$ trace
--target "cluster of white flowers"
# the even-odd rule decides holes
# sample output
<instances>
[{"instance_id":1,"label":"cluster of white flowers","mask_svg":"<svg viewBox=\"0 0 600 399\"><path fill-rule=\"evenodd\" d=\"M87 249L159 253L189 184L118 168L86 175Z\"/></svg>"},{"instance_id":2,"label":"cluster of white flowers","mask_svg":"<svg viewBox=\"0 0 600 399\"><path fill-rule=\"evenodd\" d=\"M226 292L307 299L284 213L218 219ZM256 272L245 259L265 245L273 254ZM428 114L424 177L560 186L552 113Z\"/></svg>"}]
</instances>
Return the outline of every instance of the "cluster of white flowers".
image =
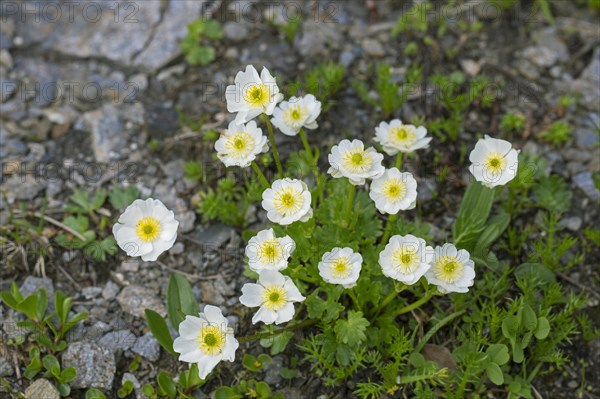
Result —
<instances>
[{"instance_id":1,"label":"cluster of white flowers","mask_svg":"<svg viewBox=\"0 0 600 399\"><path fill-rule=\"evenodd\" d=\"M265 67L260 74L250 65L235 76L235 84L226 88L227 110L237 115L214 144L218 158L227 166L249 167L258 155L269 150L268 139L253 119L260 115L274 116L269 121L287 136L300 135L307 146L303 129L316 129L322 105L312 94L284 101L274 78ZM244 306L258 308L252 319L252 323L279 324L292 320L295 313L294 304L305 299L290 277L282 274L297 245L290 236L276 237L273 229L259 231L250 241L245 250L249 268L258 274L257 282L244 284L239 300ZM384 275L407 285L413 285L423 277L441 293L466 292L473 285L475 275L474 264L468 252L449 243L433 248L422 239L409 234L392 236L379 255L379 264ZM400 171L398 166L387 170L382 164L384 156L359 140L342 140L338 145L334 145L328 157L330 166L328 173L334 178L347 178L352 185L364 185L370 180L369 196L382 214L396 215L399 211L412 209L416 206L417 182L411 173ZM159 199L135 200L124 212L113 227L113 233L119 246L130 256L140 256L145 261L155 261L161 253L170 249L176 240L178 223L173 214ZM221 360L233 361L239 344L219 308L207 304L198 317L188 315L179 327L179 337L175 339L173 347L181 361L198 364L200 377L204 379ZM311 192L305 183L297 179L282 178L273 182L262 194L262 206L271 222L284 226L297 222L306 222L313 217ZM469 158L472 163L469 169L476 179L487 187L503 186L517 175L518 153L509 142L486 136L476 144ZM427 148L431 140L425 128L405 124L396 119L376 126L374 139L388 155L392 156ZM361 254L348 247L336 247L323 254L318 266L319 274L325 282L349 289L357 284L363 261Z\"/></svg>"}]
</instances>

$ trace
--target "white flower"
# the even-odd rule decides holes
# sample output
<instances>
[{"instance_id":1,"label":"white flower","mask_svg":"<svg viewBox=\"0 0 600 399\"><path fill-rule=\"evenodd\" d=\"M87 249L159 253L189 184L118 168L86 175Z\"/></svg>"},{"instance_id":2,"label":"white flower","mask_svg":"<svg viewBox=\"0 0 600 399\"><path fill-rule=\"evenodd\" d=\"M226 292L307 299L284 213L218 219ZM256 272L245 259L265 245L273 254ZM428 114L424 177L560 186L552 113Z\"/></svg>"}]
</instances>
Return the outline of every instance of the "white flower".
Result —
<instances>
[{"instance_id":1,"label":"white flower","mask_svg":"<svg viewBox=\"0 0 600 399\"><path fill-rule=\"evenodd\" d=\"M351 288L355 286L361 270L362 265L362 257L359 253L355 253L350 247L340 248L335 247L330 252L326 252L323 256L321 261L318 266L320 276L327 282L333 284L341 284L345 288Z\"/></svg>"},{"instance_id":2,"label":"white flower","mask_svg":"<svg viewBox=\"0 0 600 399\"><path fill-rule=\"evenodd\" d=\"M216 306L206 305L203 312L197 317L188 315L179 326L179 332L180 336L175 339L173 343L173 348L176 352L180 353L179 360L185 362L198 364L200 378L205 379L208 375L221 360L226 360L232 362L235 360L235 353L240 344L234 337L232 329L228 327L228 320L223 316L221 310Z\"/></svg>"},{"instance_id":3,"label":"white flower","mask_svg":"<svg viewBox=\"0 0 600 399\"><path fill-rule=\"evenodd\" d=\"M395 167L384 171L383 175L373 180L370 186L369 196L375 203L376 208L382 213L395 214L402 210L412 209L416 206L417 190L417 183L412 174L408 172L401 172Z\"/></svg>"},{"instance_id":4,"label":"white flower","mask_svg":"<svg viewBox=\"0 0 600 399\"><path fill-rule=\"evenodd\" d=\"M359 140L354 140L351 142L348 140L343 140L337 145L333 146L331 152L328 156L330 167L328 171L334 178L347 177L353 185L364 185L367 178L375 178L381 176L385 170L381 163L383 159L383 155L378 153L371 147L365 150L363 142Z\"/></svg>"},{"instance_id":5,"label":"white flower","mask_svg":"<svg viewBox=\"0 0 600 399\"><path fill-rule=\"evenodd\" d=\"M288 265L288 258L295 249L295 242L288 236L280 238L276 238L273 229L259 231L256 236L251 238L246 246L245 253L249 260L249 267L254 271L259 273L263 270L280 270L285 269Z\"/></svg>"},{"instance_id":6,"label":"white flower","mask_svg":"<svg viewBox=\"0 0 600 399\"><path fill-rule=\"evenodd\" d=\"M318 127L316 120L321 111L321 104L311 93L303 97L292 97L287 101L283 101L274 111L272 121L273 125L277 127L283 134L290 136L294 136L298 134L301 128L314 129Z\"/></svg>"},{"instance_id":7,"label":"white flower","mask_svg":"<svg viewBox=\"0 0 600 399\"><path fill-rule=\"evenodd\" d=\"M490 188L505 184L511 180L516 176L518 167L518 151L512 148L512 144L507 141L499 139L494 139L485 134L485 138L478 141L470 154L469 159L472 163L469 169L477 181Z\"/></svg>"},{"instance_id":8,"label":"white flower","mask_svg":"<svg viewBox=\"0 0 600 399\"><path fill-rule=\"evenodd\" d=\"M383 274L389 277L409 285L416 283L430 268L430 261L433 251L432 247L426 245L424 240L409 234L404 236L398 235L392 236L385 248L379 255L379 263L382 269Z\"/></svg>"},{"instance_id":9,"label":"white flower","mask_svg":"<svg viewBox=\"0 0 600 399\"><path fill-rule=\"evenodd\" d=\"M269 149L267 137L262 134L262 130L258 128L255 121L251 121L246 124L237 124L233 120L229 125L227 130L223 131L220 137L215 143L215 147L218 157L227 167L232 166L248 167L258 154L265 152Z\"/></svg>"},{"instance_id":10,"label":"white flower","mask_svg":"<svg viewBox=\"0 0 600 399\"><path fill-rule=\"evenodd\" d=\"M293 302L302 302L305 298L299 291L292 280L277 271L271 270L265 270L260 273L258 283L246 283L242 288L242 295L239 299L242 304L248 307L261 307L252 318L253 325L262 320L266 324L280 324L289 321L293 318L295 311Z\"/></svg>"},{"instance_id":11,"label":"white flower","mask_svg":"<svg viewBox=\"0 0 600 399\"><path fill-rule=\"evenodd\" d=\"M140 256L145 261L155 261L161 253L171 248L176 240L178 226L179 222L175 220L173 211L168 210L161 201L150 198L144 201L140 199L136 200L130 205L126 209L112 229L113 234L120 248L124 250L128 255L133 257Z\"/></svg>"},{"instance_id":12,"label":"white flower","mask_svg":"<svg viewBox=\"0 0 600 399\"><path fill-rule=\"evenodd\" d=\"M227 86L226 93L227 108L228 112L237 113L235 121L238 124L245 123L264 113L267 115L272 115L276 105L283 99L283 94L279 93L279 89L274 78L264 66L260 76L256 70L252 65L248 65L245 71L238 72L234 80L235 84Z\"/></svg>"},{"instance_id":13,"label":"white flower","mask_svg":"<svg viewBox=\"0 0 600 399\"><path fill-rule=\"evenodd\" d=\"M296 221L306 222L314 215L311 206L311 194L306 184L300 180L285 178L274 181L271 187L265 190L262 195L263 200L262 205L267 212L267 216L270 221L283 225L288 225Z\"/></svg>"},{"instance_id":14,"label":"white flower","mask_svg":"<svg viewBox=\"0 0 600 399\"><path fill-rule=\"evenodd\" d=\"M388 155L392 156L400 152L407 153L412 152L418 149L427 148L432 137L426 137L428 131L423 127L416 127L412 125L403 124L400 120L394 119L389 124L386 122L381 122L379 126L375 128L375 141L380 143L383 149Z\"/></svg>"},{"instance_id":15,"label":"white flower","mask_svg":"<svg viewBox=\"0 0 600 399\"><path fill-rule=\"evenodd\" d=\"M475 272L474 269L474 263L470 258L469 253L465 250L459 250L452 244L447 243L440 247L436 247L431 260L431 267L425 276L429 284L437 285L439 291L443 293L454 292L465 293L474 283Z\"/></svg>"}]
</instances>

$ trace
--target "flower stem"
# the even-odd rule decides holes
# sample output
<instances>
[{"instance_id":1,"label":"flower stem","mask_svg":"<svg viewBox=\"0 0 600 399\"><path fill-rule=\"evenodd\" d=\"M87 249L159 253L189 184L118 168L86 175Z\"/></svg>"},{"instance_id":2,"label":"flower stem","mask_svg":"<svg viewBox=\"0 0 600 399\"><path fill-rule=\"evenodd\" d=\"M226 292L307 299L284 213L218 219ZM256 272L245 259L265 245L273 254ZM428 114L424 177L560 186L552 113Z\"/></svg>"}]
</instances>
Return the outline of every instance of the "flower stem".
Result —
<instances>
[{"instance_id":1,"label":"flower stem","mask_svg":"<svg viewBox=\"0 0 600 399\"><path fill-rule=\"evenodd\" d=\"M267 126L270 144L273 152L273 156L277 167L279 177L283 177L283 170L278 151L275 142L273 127L269 118L266 114L262 114L261 119L265 122Z\"/></svg>"},{"instance_id":2,"label":"flower stem","mask_svg":"<svg viewBox=\"0 0 600 399\"><path fill-rule=\"evenodd\" d=\"M347 226L350 226L352 218L353 205L354 201L355 191L355 186L351 183L349 182L350 185L346 204L345 215L346 213Z\"/></svg>"},{"instance_id":3,"label":"flower stem","mask_svg":"<svg viewBox=\"0 0 600 399\"><path fill-rule=\"evenodd\" d=\"M377 315L391 302L403 291L408 287L404 286L399 291L395 289L387 295L381 303L377 307L374 313L376 315Z\"/></svg>"},{"instance_id":4,"label":"flower stem","mask_svg":"<svg viewBox=\"0 0 600 399\"><path fill-rule=\"evenodd\" d=\"M401 169L403 162L403 153L398 151L396 161L396 165L395 165L398 170L402 170Z\"/></svg>"},{"instance_id":5,"label":"flower stem","mask_svg":"<svg viewBox=\"0 0 600 399\"><path fill-rule=\"evenodd\" d=\"M402 314L407 313L419 307L428 301L434 296L435 292L435 290L431 290L424 296L420 299L413 303L399 309L395 312L394 311L393 317L395 317Z\"/></svg>"},{"instance_id":6,"label":"flower stem","mask_svg":"<svg viewBox=\"0 0 600 399\"><path fill-rule=\"evenodd\" d=\"M316 319L307 319L305 321L276 330L272 332L263 332L254 334L249 336L239 337L236 339L240 342L245 342L267 338L273 337L281 334L285 332L294 330L306 327L314 324L319 321Z\"/></svg>"},{"instance_id":7,"label":"flower stem","mask_svg":"<svg viewBox=\"0 0 600 399\"><path fill-rule=\"evenodd\" d=\"M301 128L299 133L306 152L309 155L311 163L314 164L314 155L310 146L307 139L305 132L303 128Z\"/></svg>"},{"instance_id":8,"label":"flower stem","mask_svg":"<svg viewBox=\"0 0 600 399\"><path fill-rule=\"evenodd\" d=\"M390 237L393 225L397 219L397 214L393 214L389 216L387 220L386 225L383 236L381 242L382 245L386 245L389 238Z\"/></svg>"},{"instance_id":9,"label":"flower stem","mask_svg":"<svg viewBox=\"0 0 600 399\"><path fill-rule=\"evenodd\" d=\"M265 188L265 189L270 187L270 185L268 181L258 165L254 160L252 163L252 166L258 177L261 182Z\"/></svg>"}]
</instances>

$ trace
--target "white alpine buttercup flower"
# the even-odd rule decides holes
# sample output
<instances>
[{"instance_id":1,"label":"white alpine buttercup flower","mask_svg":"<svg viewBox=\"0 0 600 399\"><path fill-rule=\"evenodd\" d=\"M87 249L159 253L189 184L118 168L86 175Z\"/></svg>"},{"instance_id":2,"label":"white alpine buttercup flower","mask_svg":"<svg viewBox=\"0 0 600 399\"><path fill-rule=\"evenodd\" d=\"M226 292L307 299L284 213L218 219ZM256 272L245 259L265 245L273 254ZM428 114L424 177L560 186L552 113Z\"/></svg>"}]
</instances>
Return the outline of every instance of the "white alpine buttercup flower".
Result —
<instances>
[{"instance_id":1,"label":"white alpine buttercup flower","mask_svg":"<svg viewBox=\"0 0 600 399\"><path fill-rule=\"evenodd\" d=\"M287 101L283 101L274 111L272 121L273 125L277 127L283 134L290 136L294 136L298 134L301 128L314 129L318 127L316 120L321 111L321 102L317 101L314 95L308 94L303 97L292 97Z\"/></svg>"},{"instance_id":2,"label":"white alpine buttercup flower","mask_svg":"<svg viewBox=\"0 0 600 399\"><path fill-rule=\"evenodd\" d=\"M285 178L274 181L271 187L265 190L262 195L262 206L267 212L267 216L270 221L283 225L288 225L296 221L306 222L314 215L311 206L311 194L306 184L300 180Z\"/></svg>"},{"instance_id":3,"label":"white alpine buttercup flower","mask_svg":"<svg viewBox=\"0 0 600 399\"><path fill-rule=\"evenodd\" d=\"M141 256L142 261L155 261L161 253L171 248L176 240L179 221L175 220L173 211L168 210L160 200L150 198L145 200L138 199L128 206L112 229L113 234L120 248L124 250L128 256L136 257Z\"/></svg>"},{"instance_id":4,"label":"white alpine buttercup flower","mask_svg":"<svg viewBox=\"0 0 600 399\"><path fill-rule=\"evenodd\" d=\"M173 343L173 350L180 354L179 360L190 363L197 363L199 371L199 377L204 380L207 376L221 360L226 360L232 362L235 360L235 353L239 345L238 341L235 339L232 328L228 327L228 321L222 314L221 310L217 307L210 305L205 305L203 313L199 313L199 317L189 315L183 320L179 326L179 332L180 336L175 339Z\"/></svg>"},{"instance_id":5,"label":"white alpine buttercup flower","mask_svg":"<svg viewBox=\"0 0 600 399\"><path fill-rule=\"evenodd\" d=\"M245 253L249 260L249 267L254 271L259 273L263 270L280 270L285 269L288 265L288 258L295 249L295 242L288 236L276 238L273 229L259 231L257 235L251 238L246 246Z\"/></svg>"},{"instance_id":6,"label":"white alpine buttercup flower","mask_svg":"<svg viewBox=\"0 0 600 399\"><path fill-rule=\"evenodd\" d=\"M265 270L260 273L259 278L257 283L247 283L242 288L242 295L239 299L242 304L248 307L261 307L252 318L253 325L262 320L266 324L280 324L291 320L295 314L294 302L302 302L305 298L299 291L290 277L285 276L277 271L271 270Z\"/></svg>"},{"instance_id":7,"label":"white alpine buttercup flower","mask_svg":"<svg viewBox=\"0 0 600 399\"><path fill-rule=\"evenodd\" d=\"M408 153L420 149L428 147L432 137L426 137L427 131L425 127L416 127L413 125L403 124L399 119L395 119L390 122L381 122L379 126L375 129L376 134L374 140L382 145L383 150L390 156L396 155L399 152Z\"/></svg>"},{"instance_id":8,"label":"white alpine buttercup flower","mask_svg":"<svg viewBox=\"0 0 600 399\"><path fill-rule=\"evenodd\" d=\"M426 245L425 240L409 234L404 236L398 235L392 236L385 248L379 255L379 263L382 269L383 274L407 285L411 285L417 282L430 268L430 262L434 248Z\"/></svg>"},{"instance_id":9,"label":"white alpine buttercup flower","mask_svg":"<svg viewBox=\"0 0 600 399\"><path fill-rule=\"evenodd\" d=\"M372 147L365 149L362 141L358 140L350 141L346 139L341 141L338 145L333 146L331 152L328 156L330 167L328 171L334 178L347 177L353 185L364 185L367 178L376 178L382 175L385 169L382 165L383 155L379 153Z\"/></svg>"},{"instance_id":10,"label":"white alpine buttercup flower","mask_svg":"<svg viewBox=\"0 0 600 399\"><path fill-rule=\"evenodd\" d=\"M402 210L412 209L416 206L417 192L417 183L412 174L408 172L401 172L395 167L390 169L386 169L383 175L373 180L370 186L369 196L375 203L376 208L382 213L395 214Z\"/></svg>"},{"instance_id":11,"label":"white alpine buttercup flower","mask_svg":"<svg viewBox=\"0 0 600 399\"><path fill-rule=\"evenodd\" d=\"M218 157L227 167L232 166L248 167L258 154L268 151L269 147L267 137L262 134L262 130L258 128L255 121L251 121L246 124L237 124L233 120L229 125L227 130L222 131L220 138L215 143L215 147Z\"/></svg>"},{"instance_id":12,"label":"white alpine buttercup flower","mask_svg":"<svg viewBox=\"0 0 600 399\"><path fill-rule=\"evenodd\" d=\"M474 283L475 272L474 267L474 263L470 258L469 253L465 250L459 250L452 244L447 243L440 247L436 247L431 260L431 267L425 275L429 284L437 285L440 292L443 293L455 292L464 293L468 292L468 287L471 287Z\"/></svg>"},{"instance_id":13,"label":"white alpine buttercup flower","mask_svg":"<svg viewBox=\"0 0 600 399\"><path fill-rule=\"evenodd\" d=\"M237 113L235 121L238 124L245 123L262 114L272 115L276 106L283 98L283 94L280 93L275 79L265 67L261 72L260 77L257 71L252 65L248 65L245 70L237 73L234 81L234 85L227 86L226 91L227 111L233 113Z\"/></svg>"},{"instance_id":14,"label":"white alpine buttercup flower","mask_svg":"<svg viewBox=\"0 0 600 399\"><path fill-rule=\"evenodd\" d=\"M470 154L469 159L473 164L468 168L477 181L490 188L506 184L516 176L518 168L518 151L512 148L512 144L507 141L499 139L495 139L485 134L485 138L478 141Z\"/></svg>"},{"instance_id":15,"label":"white alpine buttercup flower","mask_svg":"<svg viewBox=\"0 0 600 399\"><path fill-rule=\"evenodd\" d=\"M333 284L339 284L346 288L351 288L356 285L362 266L362 257L359 253L355 253L350 247L340 248L337 247L324 254L321 261L318 266L320 276L327 282Z\"/></svg>"}]
</instances>

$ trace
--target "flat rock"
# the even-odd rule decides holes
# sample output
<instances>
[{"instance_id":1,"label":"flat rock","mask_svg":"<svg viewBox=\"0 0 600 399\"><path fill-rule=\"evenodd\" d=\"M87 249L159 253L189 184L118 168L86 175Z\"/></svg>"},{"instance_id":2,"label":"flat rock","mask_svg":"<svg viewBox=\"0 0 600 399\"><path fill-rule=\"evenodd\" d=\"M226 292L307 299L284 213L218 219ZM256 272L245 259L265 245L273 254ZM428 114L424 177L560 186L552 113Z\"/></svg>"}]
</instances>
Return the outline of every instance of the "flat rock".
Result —
<instances>
[{"instance_id":1,"label":"flat rock","mask_svg":"<svg viewBox=\"0 0 600 399\"><path fill-rule=\"evenodd\" d=\"M58 391L53 384L49 381L45 379L39 379L34 381L29 385L25 391L25 399L59 399L60 395Z\"/></svg>"},{"instance_id":2,"label":"flat rock","mask_svg":"<svg viewBox=\"0 0 600 399\"><path fill-rule=\"evenodd\" d=\"M67 349L62 356L62 368L73 367L77 370L77 375L74 380L70 382L71 388L94 388L110 390L112 388L114 376L116 372L116 367L114 355L110 349L101 347L95 343L85 342L76 342L69 345Z\"/></svg>"},{"instance_id":3,"label":"flat rock","mask_svg":"<svg viewBox=\"0 0 600 399\"><path fill-rule=\"evenodd\" d=\"M582 96L580 100L580 103L590 110L597 112L600 101L600 48L597 48L594 52L591 62L582 73L579 78L573 82L573 89L580 92Z\"/></svg>"},{"instance_id":4,"label":"flat rock","mask_svg":"<svg viewBox=\"0 0 600 399\"><path fill-rule=\"evenodd\" d=\"M0 357L0 377L6 377L11 376L15 373L14 372L13 368L9 361L3 357Z\"/></svg>"},{"instance_id":5,"label":"flat rock","mask_svg":"<svg viewBox=\"0 0 600 399\"><path fill-rule=\"evenodd\" d=\"M133 352L140 355L145 358L153 362L158 360L160 356L160 346L158 342L154 336L150 332L138 338L135 344L132 349Z\"/></svg>"},{"instance_id":6,"label":"flat rock","mask_svg":"<svg viewBox=\"0 0 600 399\"><path fill-rule=\"evenodd\" d=\"M143 317L145 309L151 309L158 313L162 316L166 316L166 308L163 302L154 291L148 288L139 286L126 286L117 297L117 300L125 312L137 317Z\"/></svg>"},{"instance_id":7,"label":"flat rock","mask_svg":"<svg viewBox=\"0 0 600 399\"><path fill-rule=\"evenodd\" d=\"M29 296L37 290L41 288L45 288L49 300L54 297L54 288L52 280L48 278L40 278L32 276L28 276L20 287L20 291L23 297Z\"/></svg>"},{"instance_id":8,"label":"flat rock","mask_svg":"<svg viewBox=\"0 0 600 399\"><path fill-rule=\"evenodd\" d=\"M132 348L136 342L137 338L131 331L126 329L124 330L113 331L106 334L99 340L98 344L100 347L110 349L113 353L119 350L124 351L128 350Z\"/></svg>"},{"instance_id":9,"label":"flat rock","mask_svg":"<svg viewBox=\"0 0 600 399\"><path fill-rule=\"evenodd\" d=\"M590 199L595 201L600 200L600 191L596 187L592 178L591 172L583 172L579 173L572 178L576 186L582 190L586 195Z\"/></svg>"},{"instance_id":10,"label":"flat rock","mask_svg":"<svg viewBox=\"0 0 600 399\"><path fill-rule=\"evenodd\" d=\"M378 40L372 39L367 39L363 41L362 46L366 54L373 57L382 57L386 54L385 50L383 46Z\"/></svg>"},{"instance_id":11,"label":"flat rock","mask_svg":"<svg viewBox=\"0 0 600 399\"><path fill-rule=\"evenodd\" d=\"M216 250L224 244L229 240L234 229L229 226L219 223L210 225L205 229L200 231L195 229L193 236L196 240L204 244L206 249L211 249Z\"/></svg>"}]
</instances>

